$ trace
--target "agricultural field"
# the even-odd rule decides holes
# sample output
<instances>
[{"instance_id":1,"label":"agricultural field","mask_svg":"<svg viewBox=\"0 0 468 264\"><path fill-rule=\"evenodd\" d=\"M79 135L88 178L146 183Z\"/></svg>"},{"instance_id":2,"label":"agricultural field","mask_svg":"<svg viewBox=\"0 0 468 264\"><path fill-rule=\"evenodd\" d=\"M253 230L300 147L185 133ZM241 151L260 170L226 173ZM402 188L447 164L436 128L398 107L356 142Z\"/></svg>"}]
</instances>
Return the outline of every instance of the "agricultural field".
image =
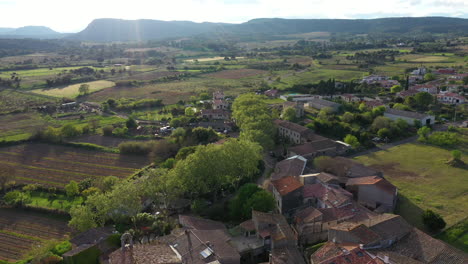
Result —
<instances>
[{"instance_id":1,"label":"agricultural field","mask_svg":"<svg viewBox=\"0 0 468 264\"><path fill-rule=\"evenodd\" d=\"M46 103L54 103L58 100L55 98L49 97L30 93L12 90L9 89L7 90L0 91L0 114L4 114L12 112L24 111L35 107L43 105Z\"/></svg>"},{"instance_id":2,"label":"agricultural field","mask_svg":"<svg viewBox=\"0 0 468 264\"><path fill-rule=\"evenodd\" d=\"M45 126L49 123L42 118L40 114L30 112L32 113L24 113L5 115L0 115L0 123L2 124L0 127L0 141L14 141L27 139L36 131L40 128Z\"/></svg>"},{"instance_id":3,"label":"agricultural field","mask_svg":"<svg viewBox=\"0 0 468 264\"><path fill-rule=\"evenodd\" d=\"M281 75L277 75L281 78L279 82L275 81L272 85L280 89L284 89L297 84L302 84L313 83L317 82L321 80L327 80L332 77L338 81L350 80L363 77L366 73L366 72L354 70L338 70L322 68L311 68L310 71L305 71L294 73L288 73Z\"/></svg>"},{"instance_id":4,"label":"agricultural field","mask_svg":"<svg viewBox=\"0 0 468 264\"><path fill-rule=\"evenodd\" d=\"M468 199L466 181L468 175L468 171L465 169L453 167L445 163L452 157L450 151L442 148L418 143L409 143L385 150L358 157L357 156L356 160L383 172L385 177L391 182L399 188L399 203L397 207L397 213L400 214L413 225L421 229L425 229L422 223L421 216L423 210L430 209L442 215L449 226L453 225L464 219L468 214ZM465 152L462 157L465 163L468 162L468 157Z\"/></svg>"},{"instance_id":5,"label":"agricultural field","mask_svg":"<svg viewBox=\"0 0 468 264\"><path fill-rule=\"evenodd\" d=\"M251 77L267 73L267 72L262 70L248 69L237 69L233 70L226 70L214 73L207 74L206 76L217 78L226 79L239 79L244 78Z\"/></svg>"},{"instance_id":6,"label":"agricultural field","mask_svg":"<svg viewBox=\"0 0 468 264\"><path fill-rule=\"evenodd\" d=\"M113 78L111 79L114 80L139 80L143 81L154 80L165 77L169 77L176 76L182 74L182 72L168 71L163 71L150 70L146 71L142 71L137 73L130 76L121 76Z\"/></svg>"},{"instance_id":7,"label":"agricultural field","mask_svg":"<svg viewBox=\"0 0 468 264\"><path fill-rule=\"evenodd\" d=\"M117 148L120 143L125 142L130 140L126 139L109 136L93 135L92 135L86 135L88 136L83 136L72 140L72 142L81 143L88 143L102 146L112 148ZM134 140L132 139L132 141L136 141Z\"/></svg>"},{"instance_id":8,"label":"agricultural field","mask_svg":"<svg viewBox=\"0 0 468 264\"><path fill-rule=\"evenodd\" d=\"M62 98L63 97L69 98L73 98L77 97L80 93L79 92L79 87L83 84L89 84L89 93L93 93L97 91L115 86L115 83L110 81L104 80L99 80L101 81L96 81L70 85L66 87L62 88L46 89L38 89L31 91L34 93L50 96Z\"/></svg>"},{"instance_id":9,"label":"agricultural field","mask_svg":"<svg viewBox=\"0 0 468 264\"><path fill-rule=\"evenodd\" d=\"M239 79L228 79L216 78L205 75L194 77L185 80L168 82L166 83L148 84L137 87L115 87L102 90L88 96L87 100L97 102L101 102L111 98L117 99L122 98L129 98L144 99L148 98L155 99L162 99L165 105L177 103L180 100L186 100L202 91L208 91L222 90L228 95L240 94L240 93L253 90L256 84L262 83L263 77L260 75L256 75L252 77L247 77Z\"/></svg>"},{"instance_id":10,"label":"agricultural field","mask_svg":"<svg viewBox=\"0 0 468 264\"><path fill-rule=\"evenodd\" d=\"M26 212L16 209L0 208L0 260L11 262L15 262L24 259L33 246L37 246L44 242L52 240L65 240L72 230L67 225L66 221L55 219L47 215L38 213Z\"/></svg>"},{"instance_id":11,"label":"agricultural field","mask_svg":"<svg viewBox=\"0 0 468 264\"><path fill-rule=\"evenodd\" d=\"M0 166L7 166L15 168L15 181L19 184L30 184L35 183L47 186L62 188L72 180L79 182L87 178L95 178L109 176L115 176L121 178L125 178L131 175L138 169L150 163L147 157L143 156L130 156L97 151L80 149L72 147L43 144L24 144L8 147L0 148Z\"/></svg>"}]
</instances>

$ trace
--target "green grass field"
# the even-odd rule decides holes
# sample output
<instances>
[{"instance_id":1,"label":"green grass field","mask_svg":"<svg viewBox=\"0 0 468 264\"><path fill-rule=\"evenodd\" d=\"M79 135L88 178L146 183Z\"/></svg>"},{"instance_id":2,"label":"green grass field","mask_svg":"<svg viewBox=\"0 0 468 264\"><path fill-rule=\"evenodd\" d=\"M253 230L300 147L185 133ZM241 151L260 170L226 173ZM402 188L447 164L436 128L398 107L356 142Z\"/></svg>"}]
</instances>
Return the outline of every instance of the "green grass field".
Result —
<instances>
[{"instance_id":1,"label":"green grass field","mask_svg":"<svg viewBox=\"0 0 468 264\"><path fill-rule=\"evenodd\" d=\"M466 218L466 219L459 223L453 226L446 230L442 233L436 236L439 239L443 240L451 245L463 250L463 251L468 253L468 218Z\"/></svg>"},{"instance_id":2,"label":"green grass field","mask_svg":"<svg viewBox=\"0 0 468 264\"><path fill-rule=\"evenodd\" d=\"M467 169L456 168L444 163L452 157L450 151L442 148L416 143L410 143L391 148L387 150L376 152L368 155L357 157L356 160L384 172L385 177L391 182L398 187L400 198L396 213L401 214L405 219L418 228L424 229L421 219L421 214L423 210L430 209L441 214L449 226L453 225L465 218L468 214L468 187L467 185L468 173ZM468 162L468 158L466 154L461 157L466 162Z\"/></svg>"},{"instance_id":3,"label":"green grass field","mask_svg":"<svg viewBox=\"0 0 468 264\"><path fill-rule=\"evenodd\" d=\"M334 78L337 80L349 80L362 77L368 73L362 71L348 70L338 70L322 68L314 68L310 71L308 71L301 73L291 74L286 77L281 78L281 82L274 82L272 85L280 89L284 89L293 85L300 84L314 83L323 80L327 80L330 78Z\"/></svg>"},{"instance_id":4,"label":"green grass field","mask_svg":"<svg viewBox=\"0 0 468 264\"><path fill-rule=\"evenodd\" d=\"M39 191L31 192L31 201L27 205L29 206L43 208L52 209L56 209L68 212L72 206L79 205L84 201L84 198L80 196L78 197L68 197L63 194L58 194L52 197L51 197L49 193Z\"/></svg>"},{"instance_id":5,"label":"green grass field","mask_svg":"<svg viewBox=\"0 0 468 264\"><path fill-rule=\"evenodd\" d=\"M78 96L79 94L79 87L83 84L88 84L89 86L89 93L92 93L106 88L110 88L116 85L115 84L114 82L103 80L99 80L101 81L96 81L90 82L71 85L68 86L64 88L46 89L41 89L33 90L32 92L34 93L51 96L56 97L61 97L74 98Z\"/></svg>"}]
</instances>

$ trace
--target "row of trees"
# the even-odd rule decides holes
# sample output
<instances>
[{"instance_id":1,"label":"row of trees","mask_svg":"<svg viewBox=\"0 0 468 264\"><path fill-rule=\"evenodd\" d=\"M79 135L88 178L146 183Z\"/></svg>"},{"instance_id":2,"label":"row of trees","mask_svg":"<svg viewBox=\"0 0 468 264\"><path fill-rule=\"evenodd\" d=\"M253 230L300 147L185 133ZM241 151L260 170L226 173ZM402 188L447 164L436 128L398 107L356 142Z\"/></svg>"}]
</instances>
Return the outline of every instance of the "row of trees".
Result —
<instances>
[{"instance_id":1,"label":"row of trees","mask_svg":"<svg viewBox=\"0 0 468 264\"><path fill-rule=\"evenodd\" d=\"M252 181L260 171L259 166L262 157L261 152L262 148L256 143L243 140L231 139L220 145L213 144L182 148L176 158L162 164L161 168L147 170L142 177L132 181L125 181L117 183L110 188L88 195L86 203L70 210L72 218L69 225L80 230L85 230L92 227L101 226L110 221L117 223L127 223L142 210L141 201L142 197L154 200L159 204L167 205L174 199L185 197L192 200L205 199L216 201L220 195L225 196L237 189L244 183ZM260 210L264 206L258 206Z\"/></svg>"},{"instance_id":2,"label":"row of trees","mask_svg":"<svg viewBox=\"0 0 468 264\"><path fill-rule=\"evenodd\" d=\"M235 99L232 107L233 111L233 118L240 129L240 138L246 140L259 143L263 148L268 149L272 148L274 145L274 141L276 133L276 129L273 123L273 118L270 110L260 95L248 94L244 94Z\"/></svg>"}]
</instances>

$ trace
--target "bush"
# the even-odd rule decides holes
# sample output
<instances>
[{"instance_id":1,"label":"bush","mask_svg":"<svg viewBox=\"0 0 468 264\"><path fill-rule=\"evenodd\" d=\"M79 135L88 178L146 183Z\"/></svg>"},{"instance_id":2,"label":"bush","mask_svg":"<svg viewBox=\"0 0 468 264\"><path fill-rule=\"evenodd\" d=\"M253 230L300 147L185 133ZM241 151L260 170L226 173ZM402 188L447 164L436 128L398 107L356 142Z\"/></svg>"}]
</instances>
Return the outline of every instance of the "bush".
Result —
<instances>
[{"instance_id":1,"label":"bush","mask_svg":"<svg viewBox=\"0 0 468 264\"><path fill-rule=\"evenodd\" d=\"M203 199L196 199L191 205L191 210L195 213L200 215L208 209L209 205L207 201Z\"/></svg>"},{"instance_id":2,"label":"bush","mask_svg":"<svg viewBox=\"0 0 468 264\"><path fill-rule=\"evenodd\" d=\"M461 153L462 155L461 151L457 150L455 150L451 152L452 156L454 159L459 159L457 160L461 159Z\"/></svg>"},{"instance_id":3,"label":"bush","mask_svg":"<svg viewBox=\"0 0 468 264\"><path fill-rule=\"evenodd\" d=\"M112 136L112 135L114 128L113 126L109 125L110 126L103 127L102 130L104 135L107 136Z\"/></svg>"},{"instance_id":4,"label":"bush","mask_svg":"<svg viewBox=\"0 0 468 264\"><path fill-rule=\"evenodd\" d=\"M440 215L436 213L431 210L427 210L422 214L422 219L424 224L430 231L434 232L442 229L446 226L446 222L444 220Z\"/></svg>"},{"instance_id":5,"label":"bush","mask_svg":"<svg viewBox=\"0 0 468 264\"><path fill-rule=\"evenodd\" d=\"M71 138L79 136L82 133L81 130L71 124L67 124L61 128L61 133L63 137L67 138Z\"/></svg>"},{"instance_id":6,"label":"bush","mask_svg":"<svg viewBox=\"0 0 468 264\"><path fill-rule=\"evenodd\" d=\"M123 142L118 145L118 147L120 151L120 153L128 154L145 155L149 154L154 146L154 142L148 142L130 141L126 141L128 142Z\"/></svg>"},{"instance_id":7,"label":"bush","mask_svg":"<svg viewBox=\"0 0 468 264\"><path fill-rule=\"evenodd\" d=\"M443 147L453 147L459 144L460 141L456 133L446 132L433 132L428 138L428 143L438 146Z\"/></svg>"},{"instance_id":8,"label":"bush","mask_svg":"<svg viewBox=\"0 0 468 264\"><path fill-rule=\"evenodd\" d=\"M70 242L69 241L65 241L56 245L52 251L52 253L57 254L55 255L61 256L65 253L71 250L72 248L72 246Z\"/></svg>"}]
</instances>

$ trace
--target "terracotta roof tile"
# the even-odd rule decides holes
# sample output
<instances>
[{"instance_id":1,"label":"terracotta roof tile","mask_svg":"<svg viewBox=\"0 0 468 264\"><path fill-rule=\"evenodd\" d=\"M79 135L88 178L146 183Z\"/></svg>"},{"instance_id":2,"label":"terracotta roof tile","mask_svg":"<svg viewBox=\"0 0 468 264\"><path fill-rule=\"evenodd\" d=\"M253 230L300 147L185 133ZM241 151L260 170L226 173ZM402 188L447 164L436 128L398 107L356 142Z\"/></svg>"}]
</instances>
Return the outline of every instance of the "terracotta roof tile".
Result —
<instances>
[{"instance_id":1,"label":"terracotta roof tile","mask_svg":"<svg viewBox=\"0 0 468 264\"><path fill-rule=\"evenodd\" d=\"M274 187L278 192L281 196L284 196L304 186L303 185L303 184L296 179L296 178L292 176L287 176L289 177L280 178L282 179L272 181L272 183Z\"/></svg>"},{"instance_id":2,"label":"terracotta roof tile","mask_svg":"<svg viewBox=\"0 0 468 264\"><path fill-rule=\"evenodd\" d=\"M374 185L379 189L393 195L394 194L396 193L396 187L384 178L376 176L369 176L371 177L366 177L356 178L350 179L346 184L347 186L360 185Z\"/></svg>"}]
</instances>

